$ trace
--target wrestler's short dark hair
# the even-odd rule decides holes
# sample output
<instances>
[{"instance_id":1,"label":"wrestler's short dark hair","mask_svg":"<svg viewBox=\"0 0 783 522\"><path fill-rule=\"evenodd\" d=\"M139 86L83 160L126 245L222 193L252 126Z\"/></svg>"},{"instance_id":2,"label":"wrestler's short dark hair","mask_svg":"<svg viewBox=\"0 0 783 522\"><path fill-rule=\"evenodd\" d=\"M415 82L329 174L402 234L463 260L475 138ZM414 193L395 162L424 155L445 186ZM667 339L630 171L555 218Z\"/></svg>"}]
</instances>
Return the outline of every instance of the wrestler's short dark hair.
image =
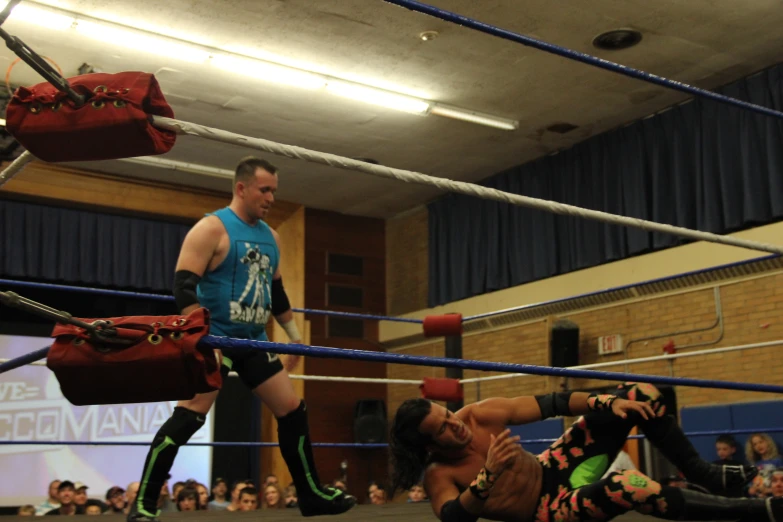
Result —
<instances>
[{"instance_id":1,"label":"wrestler's short dark hair","mask_svg":"<svg viewBox=\"0 0 783 522\"><path fill-rule=\"evenodd\" d=\"M276 175L278 171L278 168L266 160L251 155L240 160L235 170L234 184L241 181L244 182L251 180L255 175L256 169L261 169L265 170L271 174Z\"/></svg>"}]
</instances>

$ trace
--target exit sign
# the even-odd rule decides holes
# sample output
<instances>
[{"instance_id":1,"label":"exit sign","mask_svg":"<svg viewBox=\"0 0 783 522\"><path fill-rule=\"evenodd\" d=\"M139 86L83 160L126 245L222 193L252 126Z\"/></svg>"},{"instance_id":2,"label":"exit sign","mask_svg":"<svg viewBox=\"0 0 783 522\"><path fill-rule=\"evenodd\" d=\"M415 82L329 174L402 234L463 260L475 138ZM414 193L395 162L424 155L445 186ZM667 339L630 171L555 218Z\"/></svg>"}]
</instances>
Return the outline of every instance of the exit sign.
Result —
<instances>
[{"instance_id":1,"label":"exit sign","mask_svg":"<svg viewBox=\"0 0 783 522\"><path fill-rule=\"evenodd\" d=\"M623 339L621 335L602 336L598 338L598 351L599 355L605 355L618 353L622 353L624 349Z\"/></svg>"}]
</instances>

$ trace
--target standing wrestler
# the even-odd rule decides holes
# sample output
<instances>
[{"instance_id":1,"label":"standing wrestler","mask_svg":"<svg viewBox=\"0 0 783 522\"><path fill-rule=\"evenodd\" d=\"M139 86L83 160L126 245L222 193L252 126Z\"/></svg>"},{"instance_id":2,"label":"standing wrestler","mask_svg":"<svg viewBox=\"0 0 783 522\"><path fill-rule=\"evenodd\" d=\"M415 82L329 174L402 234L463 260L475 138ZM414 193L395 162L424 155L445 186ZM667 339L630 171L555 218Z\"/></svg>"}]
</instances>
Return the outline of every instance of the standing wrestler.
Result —
<instances>
[{"instance_id":1,"label":"standing wrestler","mask_svg":"<svg viewBox=\"0 0 783 522\"><path fill-rule=\"evenodd\" d=\"M515 522L571 522L604 521L631 510L669 520L745 520L783 522L783 500L734 499L661 485L636 470L613 472L601 479L635 424L644 430L646 437L693 482L715 493L729 493L742 487L753 476L751 467L712 465L701 459L671 415L664 414L660 392L650 384L622 385L616 395L599 395L577 392L513 398L494 398L470 405L454 413L424 399L412 399L403 403L397 411L391 430L391 452L394 488L407 488L423 479L435 513L443 522L474 522L479 518ZM552 417L582 415L549 449L536 456L523 450L506 426L524 424Z\"/></svg>"},{"instance_id":2,"label":"standing wrestler","mask_svg":"<svg viewBox=\"0 0 783 522\"><path fill-rule=\"evenodd\" d=\"M251 157L242 160L236 167L232 200L229 206L204 217L188 233L183 243L177 264L174 282L174 296L181 314L186 315L201 306L210 311L210 334L263 341L269 340L264 327L273 315L293 343L301 341L282 282L278 234L263 221L273 204L278 184L277 169L265 160ZM268 406L277 419L280 449L299 494L299 509L304 516L344 513L356 504L356 499L336 489L322 488L313 459L305 402L295 394L290 378L277 354L259 350L227 349L219 353L224 379L233 368L246 386ZM184 445L202 426L219 392L213 391L178 403L172 415L155 436L143 468L137 500L128 518L129 522L154 521L158 515L157 499L180 446ZM286 369L291 370L297 363L297 357L287 357Z\"/></svg>"}]
</instances>

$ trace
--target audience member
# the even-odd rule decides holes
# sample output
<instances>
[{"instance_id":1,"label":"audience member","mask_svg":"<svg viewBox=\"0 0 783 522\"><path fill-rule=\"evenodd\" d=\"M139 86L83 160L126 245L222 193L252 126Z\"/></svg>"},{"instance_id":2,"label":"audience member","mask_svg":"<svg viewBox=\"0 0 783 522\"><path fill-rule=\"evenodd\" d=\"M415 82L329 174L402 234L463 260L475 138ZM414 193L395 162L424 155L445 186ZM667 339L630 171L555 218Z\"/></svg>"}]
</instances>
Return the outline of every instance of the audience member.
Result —
<instances>
[{"instance_id":1,"label":"audience member","mask_svg":"<svg viewBox=\"0 0 783 522\"><path fill-rule=\"evenodd\" d=\"M283 500L283 495L279 485L275 482L269 484L264 488L263 509L280 509L285 507Z\"/></svg>"},{"instance_id":2,"label":"audience member","mask_svg":"<svg viewBox=\"0 0 783 522\"><path fill-rule=\"evenodd\" d=\"M239 501L239 511L253 511L258 509L258 493L255 487L251 486L246 486L240 490L238 495Z\"/></svg>"},{"instance_id":3,"label":"audience member","mask_svg":"<svg viewBox=\"0 0 783 522\"><path fill-rule=\"evenodd\" d=\"M50 482L48 489L48 498L40 504L36 506L36 515L39 516L44 515L52 510L60 507L58 489L61 482L60 480L54 480Z\"/></svg>"}]
</instances>

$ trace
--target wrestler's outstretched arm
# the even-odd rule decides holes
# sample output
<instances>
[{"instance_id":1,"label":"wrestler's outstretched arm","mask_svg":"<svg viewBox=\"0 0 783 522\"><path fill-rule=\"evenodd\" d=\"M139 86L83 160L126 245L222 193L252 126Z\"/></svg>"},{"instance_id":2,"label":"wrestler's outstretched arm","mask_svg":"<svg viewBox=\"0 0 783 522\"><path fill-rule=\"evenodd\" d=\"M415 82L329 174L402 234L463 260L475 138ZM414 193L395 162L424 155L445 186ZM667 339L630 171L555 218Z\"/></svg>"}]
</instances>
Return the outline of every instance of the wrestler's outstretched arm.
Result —
<instances>
[{"instance_id":1,"label":"wrestler's outstretched arm","mask_svg":"<svg viewBox=\"0 0 783 522\"><path fill-rule=\"evenodd\" d=\"M648 403L623 399L612 395L602 395L583 392L563 392L532 396L524 396L513 398L491 398L477 403L474 414L479 422L485 421L490 423L508 425L519 425L559 416L579 416L593 411L610 410L619 416L625 418L630 411L638 411L644 419L654 418L656 414Z\"/></svg>"}]
</instances>

